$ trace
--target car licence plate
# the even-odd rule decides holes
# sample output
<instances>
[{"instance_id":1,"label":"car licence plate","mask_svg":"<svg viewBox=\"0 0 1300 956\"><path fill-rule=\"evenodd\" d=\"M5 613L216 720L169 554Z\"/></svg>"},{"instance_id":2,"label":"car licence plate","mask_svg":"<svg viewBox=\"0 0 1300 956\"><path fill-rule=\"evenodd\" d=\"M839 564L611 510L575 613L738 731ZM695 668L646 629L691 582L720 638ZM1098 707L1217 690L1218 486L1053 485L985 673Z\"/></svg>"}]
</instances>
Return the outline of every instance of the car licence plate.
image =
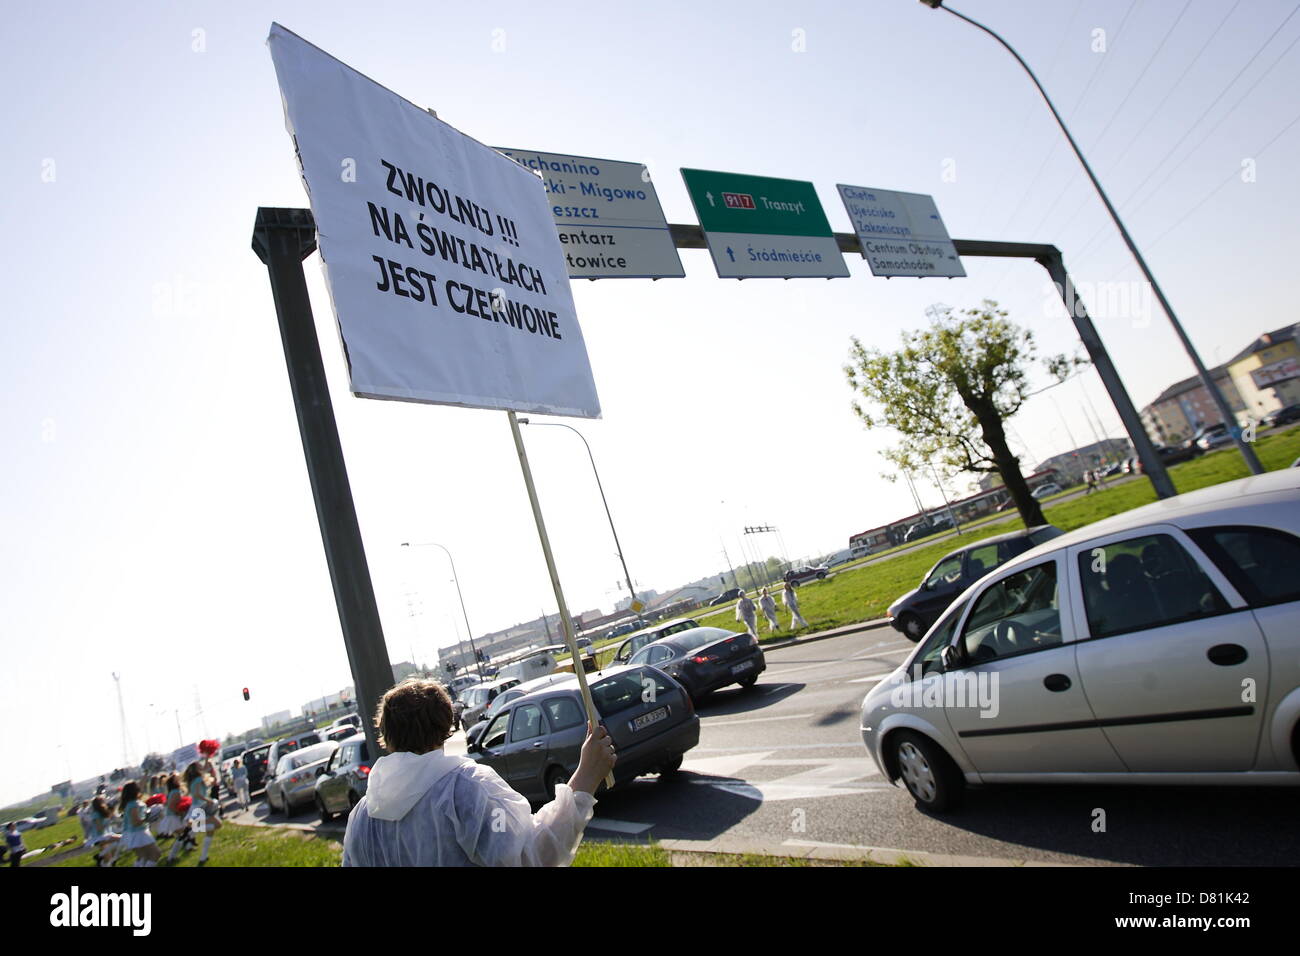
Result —
<instances>
[{"instance_id":1,"label":"car licence plate","mask_svg":"<svg viewBox=\"0 0 1300 956\"><path fill-rule=\"evenodd\" d=\"M732 674L734 675L742 673L747 670L752 668L754 665L754 660L749 660L732 667Z\"/></svg>"},{"instance_id":2,"label":"car licence plate","mask_svg":"<svg viewBox=\"0 0 1300 956\"><path fill-rule=\"evenodd\" d=\"M633 731L637 731L667 718L669 712L665 706L654 711L649 712L634 719L631 723Z\"/></svg>"}]
</instances>

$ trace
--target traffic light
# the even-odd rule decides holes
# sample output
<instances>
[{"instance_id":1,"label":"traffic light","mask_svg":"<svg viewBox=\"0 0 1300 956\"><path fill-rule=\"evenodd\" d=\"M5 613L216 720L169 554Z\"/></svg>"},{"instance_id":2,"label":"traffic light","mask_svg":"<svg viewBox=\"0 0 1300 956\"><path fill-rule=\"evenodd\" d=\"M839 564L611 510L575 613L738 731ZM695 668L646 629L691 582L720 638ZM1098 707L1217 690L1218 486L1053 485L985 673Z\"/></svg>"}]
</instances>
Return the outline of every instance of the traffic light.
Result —
<instances>
[{"instance_id":1,"label":"traffic light","mask_svg":"<svg viewBox=\"0 0 1300 956\"><path fill-rule=\"evenodd\" d=\"M242 690L243 697L245 701L248 701L250 698L249 688L245 687Z\"/></svg>"}]
</instances>

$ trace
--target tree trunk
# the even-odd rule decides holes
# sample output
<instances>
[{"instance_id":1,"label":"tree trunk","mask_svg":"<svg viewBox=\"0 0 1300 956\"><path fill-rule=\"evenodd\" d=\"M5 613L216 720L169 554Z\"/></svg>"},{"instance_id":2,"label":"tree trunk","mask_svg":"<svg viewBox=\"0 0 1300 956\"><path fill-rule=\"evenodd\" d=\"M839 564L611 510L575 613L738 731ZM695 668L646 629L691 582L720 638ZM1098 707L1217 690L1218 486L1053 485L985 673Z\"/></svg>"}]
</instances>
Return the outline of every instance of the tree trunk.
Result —
<instances>
[{"instance_id":1,"label":"tree trunk","mask_svg":"<svg viewBox=\"0 0 1300 956\"><path fill-rule=\"evenodd\" d=\"M981 428L984 441L991 453L994 462L1008 492L1027 528L1047 523L1038 500L1033 498L1027 483L1021 473L1018 459L1011 451L1008 446L1001 418L992 402L977 402L970 410L976 417Z\"/></svg>"}]
</instances>

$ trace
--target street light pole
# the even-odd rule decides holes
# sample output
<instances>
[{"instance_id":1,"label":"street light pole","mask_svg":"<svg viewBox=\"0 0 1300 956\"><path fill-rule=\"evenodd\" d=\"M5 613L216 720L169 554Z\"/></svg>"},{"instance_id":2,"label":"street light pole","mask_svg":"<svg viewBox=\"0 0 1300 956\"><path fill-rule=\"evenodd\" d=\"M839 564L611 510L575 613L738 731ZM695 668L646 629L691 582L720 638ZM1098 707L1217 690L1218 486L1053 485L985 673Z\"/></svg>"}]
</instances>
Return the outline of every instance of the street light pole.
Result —
<instances>
[{"instance_id":1,"label":"street light pole","mask_svg":"<svg viewBox=\"0 0 1300 956\"><path fill-rule=\"evenodd\" d=\"M534 424L544 426L563 427L577 434L586 448L609 524L616 547L616 551L625 575L624 579L630 594L632 605L637 603L637 598L634 586L627 567L608 504L590 446L580 431L566 424L555 422L532 422L527 418L517 418L518 423L522 425ZM639 620L645 622L641 614L634 606L631 608Z\"/></svg>"},{"instance_id":2,"label":"street light pole","mask_svg":"<svg viewBox=\"0 0 1300 956\"><path fill-rule=\"evenodd\" d=\"M919 0L925 5L934 9L941 9L974 26L991 36L1009 52L1026 72L1038 90L1100 197L1124 241L1160 304L1176 334L1193 363L1199 378L1218 409L1224 423L1252 474L1261 474L1264 470L1253 449L1242 438L1235 416L1222 393L1209 373L1120 217L1047 93L1027 63L1004 39L991 29L957 11L943 5L943 0Z\"/></svg>"},{"instance_id":3,"label":"street light pole","mask_svg":"<svg viewBox=\"0 0 1300 956\"><path fill-rule=\"evenodd\" d=\"M414 546L432 546L440 548L447 554L453 574L453 581L455 585L460 603L468 637L478 673L482 681L483 677L482 662L479 658L470 627L464 602L455 568L454 561L450 551L444 546L435 542L416 543ZM400 546L409 547L413 545L409 542L403 542Z\"/></svg>"}]
</instances>

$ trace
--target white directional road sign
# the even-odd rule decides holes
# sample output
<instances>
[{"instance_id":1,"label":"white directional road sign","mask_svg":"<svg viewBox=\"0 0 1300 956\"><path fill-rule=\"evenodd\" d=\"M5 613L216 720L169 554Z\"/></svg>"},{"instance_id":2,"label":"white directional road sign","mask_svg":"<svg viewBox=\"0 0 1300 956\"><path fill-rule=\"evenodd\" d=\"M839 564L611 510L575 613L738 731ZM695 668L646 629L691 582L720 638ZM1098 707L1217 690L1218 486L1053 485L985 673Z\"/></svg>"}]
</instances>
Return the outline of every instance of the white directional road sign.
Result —
<instances>
[{"instance_id":1,"label":"white directional road sign","mask_svg":"<svg viewBox=\"0 0 1300 956\"><path fill-rule=\"evenodd\" d=\"M931 196L839 184L838 189L872 272L875 276L962 277L966 274Z\"/></svg>"},{"instance_id":2,"label":"white directional road sign","mask_svg":"<svg viewBox=\"0 0 1300 956\"><path fill-rule=\"evenodd\" d=\"M570 278L647 278L684 277L684 271L646 166L642 164L500 147L497 151L542 176Z\"/></svg>"}]
</instances>

